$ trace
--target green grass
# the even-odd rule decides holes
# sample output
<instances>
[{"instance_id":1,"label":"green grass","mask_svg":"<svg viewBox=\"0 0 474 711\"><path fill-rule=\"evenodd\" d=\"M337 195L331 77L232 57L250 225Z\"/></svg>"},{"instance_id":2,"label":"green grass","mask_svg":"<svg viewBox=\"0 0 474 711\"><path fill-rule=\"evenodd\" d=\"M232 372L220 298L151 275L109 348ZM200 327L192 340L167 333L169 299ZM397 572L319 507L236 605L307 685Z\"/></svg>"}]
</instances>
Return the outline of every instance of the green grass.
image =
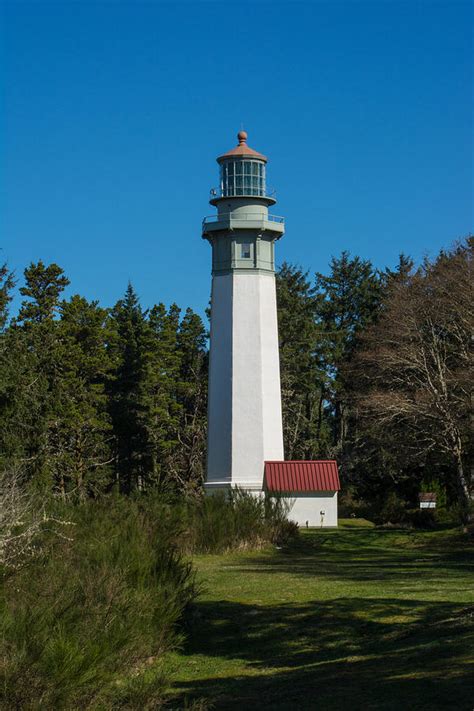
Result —
<instances>
[{"instance_id":1,"label":"green grass","mask_svg":"<svg viewBox=\"0 0 474 711\"><path fill-rule=\"evenodd\" d=\"M451 709L471 711L474 706L474 545L453 528L426 532L378 529L346 520L338 530L304 530L300 540L284 549L195 557L195 562L204 591L196 607L195 617L183 652L171 654L169 665L174 677L175 706L181 707L182 699L206 698L213 709L288 709L349 710Z\"/></svg>"}]
</instances>

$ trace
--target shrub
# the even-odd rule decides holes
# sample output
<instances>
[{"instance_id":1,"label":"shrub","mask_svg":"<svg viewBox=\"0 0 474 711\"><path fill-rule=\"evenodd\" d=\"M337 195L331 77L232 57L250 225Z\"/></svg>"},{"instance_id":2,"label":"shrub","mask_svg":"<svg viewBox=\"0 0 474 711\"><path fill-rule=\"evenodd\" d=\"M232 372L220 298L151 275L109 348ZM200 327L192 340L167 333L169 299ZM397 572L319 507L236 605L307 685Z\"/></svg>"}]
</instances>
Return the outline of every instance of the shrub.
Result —
<instances>
[{"instance_id":1,"label":"shrub","mask_svg":"<svg viewBox=\"0 0 474 711\"><path fill-rule=\"evenodd\" d=\"M374 512L374 520L384 524L388 523L395 524L405 523L407 518L407 503L394 492L389 492L382 503L379 512Z\"/></svg>"},{"instance_id":2,"label":"shrub","mask_svg":"<svg viewBox=\"0 0 474 711\"><path fill-rule=\"evenodd\" d=\"M100 503L92 502L67 512L68 517L75 520L73 540L45 534L40 555L23 569L7 573L1 604L0 670L1 674L0 703L9 708L36 709L42 708L67 709L157 708L163 697L165 680L159 669L159 661L167 651L179 644L181 640L178 624L196 593L192 566L182 558L175 544L175 531L169 529L166 516L155 518L136 502L124 499L110 499ZM147 663L147 678L139 676Z\"/></svg>"},{"instance_id":3,"label":"shrub","mask_svg":"<svg viewBox=\"0 0 474 711\"><path fill-rule=\"evenodd\" d=\"M281 497L265 497L265 518L270 524L270 542L276 545L285 545L298 536L299 532L299 527L297 523L288 519L288 514L292 505L288 499Z\"/></svg>"},{"instance_id":4,"label":"shrub","mask_svg":"<svg viewBox=\"0 0 474 711\"><path fill-rule=\"evenodd\" d=\"M463 503L456 502L444 511L442 510L436 509L437 513L437 520L440 521L452 523L452 524L462 526L465 532L472 527L472 523L474 522L474 500L470 499L472 501Z\"/></svg>"},{"instance_id":5,"label":"shrub","mask_svg":"<svg viewBox=\"0 0 474 711\"><path fill-rule=\"evenodd\" d=\"M407 520L414 528L421 529L431 529L435 527L437 522L436 511L433 509L421 509L412 509L407 512Z\"/></svg>"},{"instance_id":6,"label":"shrub","mask_svg":"<svg viewBox=\"0 0 474 711\"><path fill-rule=\"evenodd\" d=\"M183 557L186 552L213 552L283 543L297 534L298 527L288 521L286 500L272 500L235 490L227 497L222 494L187 502L154 495L135 498L110 497L76 506L58 505L50 506L46 521L67 521L75 524L69 527L42 525L38 531L33 555L23 559L21 567L4 568L2 594L0 600L0 708L43 709L158 709L164 702L167 679L162 660L168 651L180 645L183 638L182 625L188 607L197 594L192 565Z\"/></svg>"},{"instance_id":7,"label":"shrub","mask_svg":"<svg viewBox=\"0 0 474 711\"><path fill-rule=\"evenodd\" d=\"M198 552L216 553L239 548L258 548L270 543L283 544L298 533L298 527L287 519L288 505L284 499L272 499L261 496L256 496L239 489L234 489L227 493L220 492L190 504L187 511L188 521L186 546L189 551Z\"/></svg>"},{"instance_id":8,"label":"shrub","mask_svg":"<svg viewBox=\"0 0 474 711\"><path fill-rule=\"evenodd\" d=\"M338 503L338 512L339 518L359 518L370 519L374 514L373 505L358 497L354 486L348 486L341 492ZM379 506L377 510L381 510Z\"/></svg>"}]
</instances>

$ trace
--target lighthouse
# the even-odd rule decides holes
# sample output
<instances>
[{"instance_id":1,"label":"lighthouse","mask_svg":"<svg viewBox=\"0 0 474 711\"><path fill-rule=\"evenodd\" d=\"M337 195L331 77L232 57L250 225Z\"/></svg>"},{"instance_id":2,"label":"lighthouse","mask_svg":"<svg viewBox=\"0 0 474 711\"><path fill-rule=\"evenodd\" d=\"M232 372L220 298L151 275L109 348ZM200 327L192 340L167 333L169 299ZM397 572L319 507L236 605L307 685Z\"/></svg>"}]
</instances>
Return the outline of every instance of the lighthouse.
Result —
<instances>
[{"instance_id":1,"label":"lighthouse","mask_svg":"<svg viewBox=\"0 0 474 711\"><path fill-rule=\"evenodd\" d=\"M220 172L219 186L212 190L210 203L217 211L203 220L202 235L212 246L212 278L208 418L208 453L206 487L208 493L237 486L248 491L262 491L265 461L284 459L275 276L275 244L284 234L284 219L269 213L276 201L266 188L267 158L247 145L247 133L240 130L236 147L217 158Z\"/></svg>"}]
</instances>

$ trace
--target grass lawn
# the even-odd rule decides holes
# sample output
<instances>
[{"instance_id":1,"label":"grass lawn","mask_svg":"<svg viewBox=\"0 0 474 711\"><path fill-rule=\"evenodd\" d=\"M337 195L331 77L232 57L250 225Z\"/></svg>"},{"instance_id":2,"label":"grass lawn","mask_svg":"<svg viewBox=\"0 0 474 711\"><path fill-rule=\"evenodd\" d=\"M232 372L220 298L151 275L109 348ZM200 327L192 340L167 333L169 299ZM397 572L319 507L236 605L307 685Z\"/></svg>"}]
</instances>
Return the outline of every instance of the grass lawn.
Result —
<instances>
[{"instance_id":1,"label":"grass lawn","mask_svg":"<svg viewBox=\"0 0 474 711\"><path fill-rule=\"evenodd\" d=\"M213 709L315 709L328 710L361 709L453 709L471 711L474 707L474 544L453 529L422 532L377 529L344 521L337 530L304 530L300 540L287 549L197 557L195 561L203 590L183 652L173 655L169 662L175 681L176 700L205 698Z\"/></svg>"}]
</instances>

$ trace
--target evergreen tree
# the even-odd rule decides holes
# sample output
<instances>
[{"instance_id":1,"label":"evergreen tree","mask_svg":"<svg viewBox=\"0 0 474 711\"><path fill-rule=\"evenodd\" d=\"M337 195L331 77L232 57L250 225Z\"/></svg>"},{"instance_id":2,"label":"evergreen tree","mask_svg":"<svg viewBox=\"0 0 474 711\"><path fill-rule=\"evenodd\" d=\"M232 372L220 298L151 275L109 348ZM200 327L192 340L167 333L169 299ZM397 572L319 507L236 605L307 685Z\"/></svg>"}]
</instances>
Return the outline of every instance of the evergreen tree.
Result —
<instances>
[{"instance_id":1,"label":"evergreen tree","mask_svg":"<svg viewBox=\"0 0 474 711\"><path fill-rule=\"evenodd\" d=\"M151 395L149 381L151 355L150 350L150 328L133 287L129 283L123 300L118 302L112 312L110 321L111 335L109 350L112 361L113 373L110 383L110 409L114 433L117 479L120 491L128 494L143 487L153 473L153 448L149 430L149 420Z\"/></svg>"},{"instance_id":2,"label":"evergreen tree","mask_svg":"<svg viewBox=\"0 0 474 711\"><path fill-rule=\"evenodd\" d=\"M15 285L15 281L12 272L9 271L7 264L0 265L0 332L4 330L8 319L8 307L11 300L11 291Z\"/></svg>"},{"instance_id":3,"label":"evergreen tree","mask_svg":"<svg viewBox=\"0 0 474 711\"><path fill-rule=\"evenodd\" d=\"M21 429L25 418L21 416L21 406L24 402L23 389L20 385L22 379L21 374L23 362L18 346L18 338L13 338L11 330L5 330L8 319L8 307L11 300L11 291L14 286L14 278L5 263L0 268L0 466L3 468L16 463L24 451L25 439Z\"/></svg>"},{"instance_id":4,"label":"evergreen tree","mask_svg":"<svg viewBox=\"0 0 474 711\"><path fill-rule=\"evenodd\" d=\"M60 267L54 263L46 267L41 260L37 263L32 263L24 272L26 285L19 290L22 295L28 297L28 301L23 301L18 318L19 322L31 324L35 323L39 324L53 319L59 308L61 294L65 287L69 285L69 281Z\"/></svg>"},{"instance_id":5,"label":"evergreen tree","mask_svg":"<svg viewBox=\"0 0 474 711\"><path fill-rule=\"evenodd\" d=\"M324 415L324 397L326 376L322 367L323 363L319 333L316 323L316 313L317 303L314 290L308 279L308 274L295 266L284 263L277 273L277 292L283 423L285 456L289 459L309 459L325 456L327 447L327 426Z\"/></svg>"},{"instance_id":6,"label":"evergreen tree","mask_svg":"<svg viewBox=\"0 0 474 711\"><path fill-rule=\"evenodd\" d=\"M345 381L343 373L345 366L350 361L359 336L365 327L375 319L379 311L383 292L383 283L379 274L374 270L370 261L357 257L351 258L349 253L344 251L339 258L332 258L330 265L331 270L328 276L316 272L315 283L315 290L317 301L317 322L320 328L325 364L325 370L328 377L328 388L325 396L330 402L334 420L334 453L340 453L348 434L347 430L349 419L349 392L350 384Z\"/></svg>"},{"instance_id":7,"label":"evergreen tree","mask_svg":"<svg viewBox=\"0 0 474 711\"><path fill-rule=\"evenodd\" d=\"M63 495L75 495L83 499L102 490L111 483L111 424L107 404L105 385L110 369L110 365L107 351L106 310L99 307L97 302L90 302L77 295L61 305L61 318L59 330L63 351L63 364L60 385L60 397L57 405L61 407L60 424L56 432L58 450L56 479Z\"/></svg>"},{"instance_id":8,"label":"evergreen tree","mask_svg":"<svg viewBox=\"0 0 474 711\"><path fill-rule=\"evenodd\" d=\"M387 267L381 276L386 287L390 286L394 283L402 282L406 283L413 271L414 267L414 262L411 257L408 256L403 253L400 253L398 263L394 271Z\"/></svg>"},{"instance_id":9,"label":"evergreen tree","mask_svg":"<svg viewBox=\"0 0 474 711\"><path fill-rule=\"evenodd\" d=\"M188 307L181 322L178 332L178 345L180 357L180 368L178 390L178 401L181 407L181 415L177 433L178 445L171 469L174 479L182 490L194 492L200 490L204 477L207 424L207 378L208 370L207 335L201 318Z\"/></svg>"},{"instance_id":10,"label":"evergreen tree","mask_svg":"<svg viewBox=\"0 0 474 711\"><path fill-rule=\"evenodd\" d=\"M180 316L180 310L175 303L168 309L161 303L150 309L149 322L152 337L150 348L152 356L150 371L150 386L152 396L150 418L150 435L153 447L153 466L155 483L160 486L165 485L169 481L171 474L170 470L175 450L179 443L178 435L182 408L178 400L178 391L180 375L180 356L178 344L178 335Z\"/></svg>"},{"instance_id":11,"label":"evergreen tree","mask_svg":"<svg viewBox=\"0 0 474 711\"><path fill-rule=\"evenodd\" d=\"M62 497L75 496L82 498L94 491L110 474L104 467L110 456L107 443L110 427L107 417L104 387L106 372L106 339L104 327L106 311L78 296L73 297L69 302L60 301L61 292L69 282L57 265L46 266L41 261L25 270L25 285L20 292L28 298L23 301L18 319L4 335L2 344L0 393L2 428L0 439L4 460L20 466L35 486L43 491L60 493Z\"/></svg>"},{"instance_id":12,"label":"evergreen tree","mask_svg":"<svg viewBox=\"0 0 474 711\"><path fill-rule=\"evenodd\" d=\"M55 317L59 310L62 291L70 283L61 268L54 264L46 266L41 261L36 264L32 263L24 272L25 286L20 289L20 293L28 298L22 302L18 318L14 321L7 338L11 350L10 359L7 369L11 381L3 391L3 406L11 424L15 422L18 427L18 438L16 442L11 429L7 427L8 447L17 454L20 463L39 488L49 490L54 488L55 466L58 454L56 431L61 427L61 380L65 362L63 345L59 332L59 324Z\"/></svg>"},{"instance_id":13,"label":"evergreen tree","mask_svg":"<svg viewBox=\"0 0 474 711\"><path fill-rule=\"evenodd\" d=\"M26 335L21 329L9 327L0 337L0 465L4 470L21 468L25 476L31 478L41 470L41 453L45 445L46 434L45 417L45 404L48 398L48 381L38 366L38 354L30 348Z\"/></svg>"},{"instance_id":14,"label":"evergreen tree","mask_svg":"<svg viewBox=\"0 0 474 711\"><path fill-rule=\"evenodd\" d=\"M204 329L200 318L189 309L180 324L180 309L174 304L168 309L161 303L153 307L148 314L141 310L133 289L129 286L124 300L117 305L112 315L114 335L110 347L115 374L111 382L111 410L116 443L118 474L121 490L125 492L146 486L171 487L181 490L193 489L202 481L205 445L206 377L207 358Z\"/></svg>"}]
</instances>

